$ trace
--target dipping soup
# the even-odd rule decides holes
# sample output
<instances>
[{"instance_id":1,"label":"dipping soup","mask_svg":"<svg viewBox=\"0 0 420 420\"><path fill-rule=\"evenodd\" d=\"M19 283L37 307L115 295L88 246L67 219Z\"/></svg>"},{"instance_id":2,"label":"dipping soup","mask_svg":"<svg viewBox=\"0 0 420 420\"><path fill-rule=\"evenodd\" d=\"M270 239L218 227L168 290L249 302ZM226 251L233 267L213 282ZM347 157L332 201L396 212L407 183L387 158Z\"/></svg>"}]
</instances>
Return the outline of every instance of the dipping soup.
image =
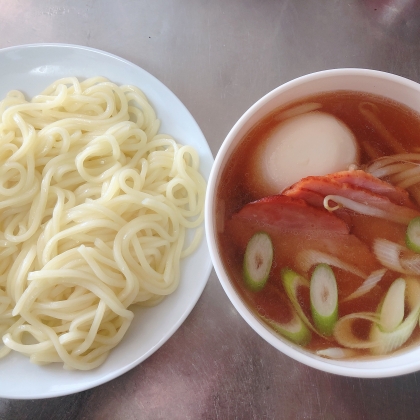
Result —
<instances>
[{"instance_id":1,"label":"dipping soup","mask_svg":"<svg viewBox=\"0 0 420 420\"><path fill-rule=\"evenodd\" d=\"M239 294L260 320L279 334L321 356L336 359L388 354L415 343L419 335L418 319L420 314L420 247L417 236L420 232L420 126L420 116L410 109L396 102L375 95L350 91L336 91L311 96L275 110L250 130L231 156L222 173L216 196L216 222L218 250L225 269Z\"/></svg>"}]
</instances>

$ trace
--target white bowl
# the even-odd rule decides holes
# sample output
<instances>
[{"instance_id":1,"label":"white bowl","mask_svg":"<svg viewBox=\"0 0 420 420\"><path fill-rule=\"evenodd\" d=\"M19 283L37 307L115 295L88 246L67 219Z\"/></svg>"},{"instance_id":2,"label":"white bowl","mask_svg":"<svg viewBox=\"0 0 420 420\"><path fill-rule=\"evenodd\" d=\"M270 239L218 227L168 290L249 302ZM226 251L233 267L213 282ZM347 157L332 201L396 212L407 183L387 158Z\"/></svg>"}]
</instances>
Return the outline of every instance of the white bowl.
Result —
<instances>
[{"instance_id":1,"label":"white bowl","mask_svg":"<svg viewBox=\"0 0 420 420\"><path fill-rule=\"evenodd\" d=\"M341 375L356 377L389 377L408 373L420 370L420 347L411 349L379 359L365 361L361 360L336 361L322 358L280 337L262 323L244 303L230 280L221 260L216 239L215 210L215 197L223 170L231 155L246 133L259 121L274 109L293 101L316 93L339 90L349 90L360 91L383 96L401 103L420 113L420 85L414 82L398 76L378 71L362 69L336 69L318 72L295 79L275 89L266 95L249 108L233 127L227 136L218 153L209 180L206 201L206 234L211 256L215 270L226 293L237 310L247 323L266 341L285 354L300 362L323 371Z\"/></svg>"}]
</instances>

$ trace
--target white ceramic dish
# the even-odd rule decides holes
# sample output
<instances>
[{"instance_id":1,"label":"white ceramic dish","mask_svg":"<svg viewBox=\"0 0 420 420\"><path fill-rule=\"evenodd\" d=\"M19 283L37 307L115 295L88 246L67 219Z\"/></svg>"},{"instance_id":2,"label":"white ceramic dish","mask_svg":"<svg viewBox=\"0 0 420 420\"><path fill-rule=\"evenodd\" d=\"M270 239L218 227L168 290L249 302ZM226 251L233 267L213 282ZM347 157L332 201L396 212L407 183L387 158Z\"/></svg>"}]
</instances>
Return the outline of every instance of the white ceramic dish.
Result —
<instances>
[{"instance_id":1,"label":"white ceramic dish","mask_svg":"<svg viewBox=\"0 0 420 420\"><path fill-rule=\"evenodd\" d=\"M352 90L366 92L384 96L406 105L420 113L420 85L414 82L395 75L372 70L356 69L337 69L324 71L304 76L287 83L273 90L253 105L237 122L227 136L216 157L209 181L206 199L206 234L213 263L215 270L224 289L234 306L245 320L262 338L287 355L309 366L331 373L356 377L386 377L404 374L420 370L420 347L404 351L379 360L359 361L334 361L319 357L291 343L274 333L258 320L241 299L229 279L219 255L215 236L215 196L223 169L232 153L246 133L269 112L280 106L315 93L338 90Z\"/></svg>"},{"instance_id":2,"label":"white ceramic dish","mask_svg":"<svg viewBox=\"0 0 420 420\"><path fill-rule=\"evenodd\" d=\"M13 353L0 360L0 397L26 399L44 398L65 395L88 389L106 382L124 373L146 359L171 337L188 315L198 300L208 279L212 266L206 242L203 240L198 250L189 258L183 261L181 283L178 290L157 306L152 308L135 310L136 315L128 332L121 343L112 352L104 364L95 370L85 372L65 371L59 363L41 367L32 364L23 356ZM105 76L117 84L134 84L143 90L152 104L162 122L161 131L173 135L180 143L193 145L198 151L201 161L201 172L207 180L213 163L213 157L203 134L192 116L176 96L156 78L137 66L123 59L105 52L80 46L53 44L37 44L14 47L0 50L0 99L11 89L21 90L30 97L40 92L56 79L67 76L75 76L83 78L99 75Z\"/></svg>"}]
</instances>

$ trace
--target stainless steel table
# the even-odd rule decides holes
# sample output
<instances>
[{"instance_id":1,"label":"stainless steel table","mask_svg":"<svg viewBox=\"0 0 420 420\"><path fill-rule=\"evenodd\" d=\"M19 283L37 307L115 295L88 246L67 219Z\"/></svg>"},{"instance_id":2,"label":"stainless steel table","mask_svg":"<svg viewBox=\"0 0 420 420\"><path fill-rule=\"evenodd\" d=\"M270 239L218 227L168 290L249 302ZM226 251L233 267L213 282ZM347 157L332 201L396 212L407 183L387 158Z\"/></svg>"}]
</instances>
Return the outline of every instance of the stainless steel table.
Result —
<instances>
[{"instance_id":1,"label":"stainless steel table","mask_svg":"<svg viewBox=\"0 0 420 420\"><path fill-rule=\"evenodd\" d=\"M166 84L185 104L199 123L215 156L228 131L243 112L261 96L281 84L300 75L328 68L359 67L383 70L420 82L420 2L416 0L212 0L167 0L139 1L50 0L41 2L25 0L0 0L0 47L42 42L81 44L108 51L136 63ZM294 361L278 352L253 332L234 310L213 271L202 297L184 324L164 346L137 368L102 386L70 396L36 401L0 400L0 419L294 419L420 419L420 373L388 379L364 380L336 376L320 372Z\"/></svg>"}]
</instances>

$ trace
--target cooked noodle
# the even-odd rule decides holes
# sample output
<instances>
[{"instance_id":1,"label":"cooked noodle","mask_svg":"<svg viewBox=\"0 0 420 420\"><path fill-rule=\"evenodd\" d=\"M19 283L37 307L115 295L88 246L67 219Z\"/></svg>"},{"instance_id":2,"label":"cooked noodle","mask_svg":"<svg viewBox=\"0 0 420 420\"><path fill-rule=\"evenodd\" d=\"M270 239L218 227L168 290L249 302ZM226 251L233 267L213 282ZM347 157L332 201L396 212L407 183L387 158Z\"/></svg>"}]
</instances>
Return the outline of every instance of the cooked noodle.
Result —
<instances>
[{"instance_id":1,"label":"cooked noodle","mask_svg":"<svg viewBox=\"0 0 420 420\"><path fill-rule=\"evenodd\" d=\"M133 317L132 304L153 305L177 288L180 275L180 259L192 253L201 241L205 182L199 172L199 156L192 147L179 145L170 135L158 134L159 121L143 93L134 86L118 86L99 76L81 82L72 77L57 81L28 103L19 91L11 91L0 104L0 330L4 345L0 346L0 357L4 357L12 350L25 354L35 363L63 362L65 368L85 370L95 368L104 362L110 350L119 343L129 327ZM186 244L186 229L195 231L190 243Z\"/></svg>"}]
</instances>

